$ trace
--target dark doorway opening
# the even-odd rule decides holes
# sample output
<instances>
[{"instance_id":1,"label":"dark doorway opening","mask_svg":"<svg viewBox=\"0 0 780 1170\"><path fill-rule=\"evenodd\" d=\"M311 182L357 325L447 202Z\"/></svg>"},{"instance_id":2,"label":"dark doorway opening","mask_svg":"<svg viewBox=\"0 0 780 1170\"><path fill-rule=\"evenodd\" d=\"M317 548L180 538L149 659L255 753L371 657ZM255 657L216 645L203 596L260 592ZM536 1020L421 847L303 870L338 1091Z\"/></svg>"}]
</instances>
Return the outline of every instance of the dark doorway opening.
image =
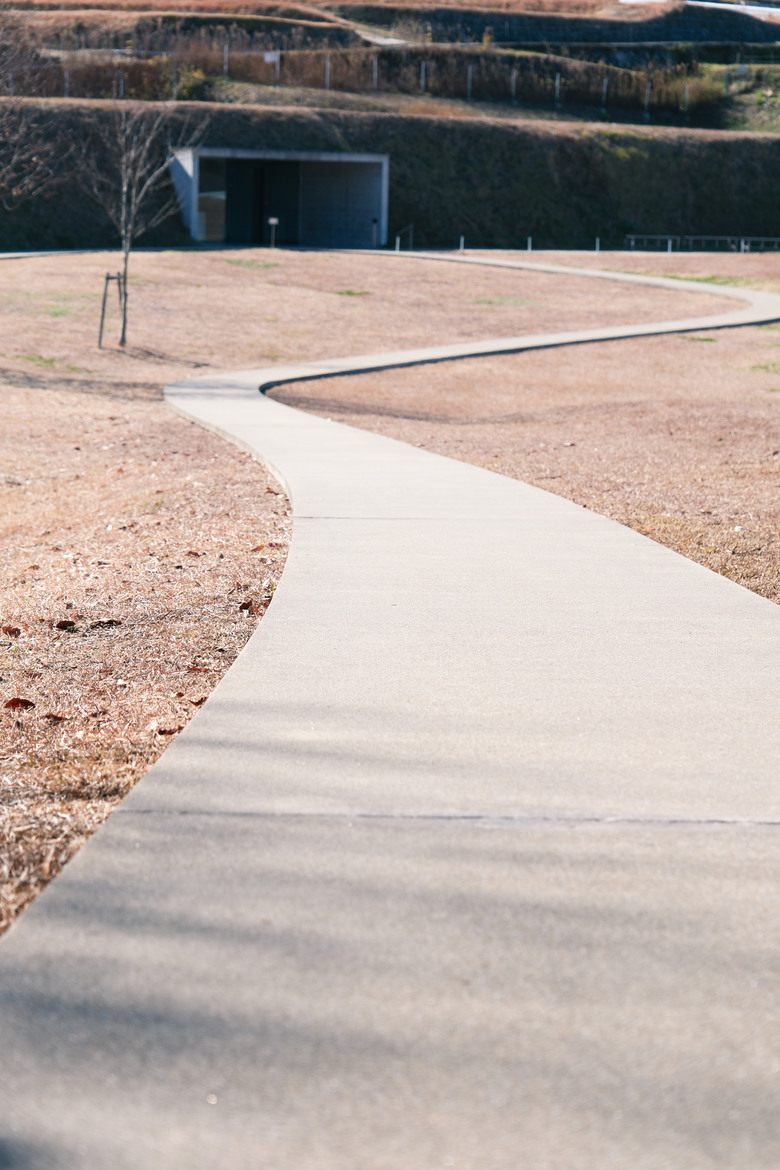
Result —
<instances>
[{"instance_id":1,"label":"dark doorway opening","mask_svg":"<svg viewBox=\"0 0 780 1170\"><path fill-rule=\"evenodd\" d=\"M300 243L300 163L296 162L227 158L226 163L226 181L225 242L240 244L270 244L269 217L279 220L276 230L276 243L280 245L296 245Z\"/></svg>"}]
</instances>

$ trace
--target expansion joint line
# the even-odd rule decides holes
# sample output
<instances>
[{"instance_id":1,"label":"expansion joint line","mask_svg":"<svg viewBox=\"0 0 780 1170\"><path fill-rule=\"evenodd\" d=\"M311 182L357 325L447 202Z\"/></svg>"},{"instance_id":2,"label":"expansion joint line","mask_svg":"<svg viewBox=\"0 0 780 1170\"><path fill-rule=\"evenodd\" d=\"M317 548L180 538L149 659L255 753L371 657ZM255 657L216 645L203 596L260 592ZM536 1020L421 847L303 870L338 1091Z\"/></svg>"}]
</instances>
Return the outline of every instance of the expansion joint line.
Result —
<instances>
[{"instance_id":1,"label":"expansion joint line","mask_svg":"<svg viewBox=\"0 0 780 1170\"><path fill-rule=\"evenodd\" d=\"M143 816L197 817L281 821L305 821L320 820L344 822L415 822L471 825L475 827L505 829L604 827L694 829L700 828L731 829L780 828L780 819L747 818L663 816L653 817L565 813L551 814L507 814L397 811L375 812L364 810L320 810L298 811L260 810L223 810L172 808L128 808L121 806L114 815Z\"/></svg>"}]
</instances>

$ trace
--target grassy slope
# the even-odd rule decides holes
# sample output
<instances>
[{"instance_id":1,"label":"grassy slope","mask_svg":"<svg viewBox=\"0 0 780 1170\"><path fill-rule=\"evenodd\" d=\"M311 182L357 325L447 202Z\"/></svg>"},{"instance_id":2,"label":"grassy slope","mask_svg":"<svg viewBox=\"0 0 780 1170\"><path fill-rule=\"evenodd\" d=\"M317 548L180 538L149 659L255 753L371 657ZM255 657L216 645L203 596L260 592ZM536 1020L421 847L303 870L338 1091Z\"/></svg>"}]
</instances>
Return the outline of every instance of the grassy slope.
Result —
<instances>
[{"instance_id":1,"label":"grassy slope","mask_svg":"<svg viewBox=\"0 0 780 1170\"><path fill-rule=\"evenodd\" d=\"M414 222L416 243L421 246L453 246L464 232L471 246L520 247L530 233L538 246L592 246L594 236L617 243L626 232L765 235L780 236L780 140L774 136L623 126L436 117L289 108L211 106L210 144L251 148L388 152L391 161L390 232ZM67 176L57 197L0 220L0 247L111 244L110 234ZM63 135L78 140L86 119L98 116L100 102L53 103ZM173 219L155 240L184 243L183 228ZM182 103L172 108L183 118L191 107Z\"/></svg>"}]
</instances>

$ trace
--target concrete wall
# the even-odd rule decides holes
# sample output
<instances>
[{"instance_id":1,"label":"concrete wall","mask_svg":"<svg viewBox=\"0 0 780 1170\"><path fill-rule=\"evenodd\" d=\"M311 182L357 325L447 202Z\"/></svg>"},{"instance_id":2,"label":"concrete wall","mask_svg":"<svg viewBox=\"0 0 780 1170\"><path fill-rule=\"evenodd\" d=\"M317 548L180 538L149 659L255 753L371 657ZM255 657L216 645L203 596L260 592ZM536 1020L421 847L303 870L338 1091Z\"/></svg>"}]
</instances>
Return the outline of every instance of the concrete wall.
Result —
<instances>
[{"instance_id":1,"label":"concrete wall","mask_svg":"<svg viewBox=\"0 0 780 1170\"><path fill-rule=\"evenodd\" d=\"M315 162L302 164L301 211L301 245L321 247L327 246L368 248L386 242L386 225L382 231L382 167L378 164L362 164Z\"/></svg>"}]
</instances>

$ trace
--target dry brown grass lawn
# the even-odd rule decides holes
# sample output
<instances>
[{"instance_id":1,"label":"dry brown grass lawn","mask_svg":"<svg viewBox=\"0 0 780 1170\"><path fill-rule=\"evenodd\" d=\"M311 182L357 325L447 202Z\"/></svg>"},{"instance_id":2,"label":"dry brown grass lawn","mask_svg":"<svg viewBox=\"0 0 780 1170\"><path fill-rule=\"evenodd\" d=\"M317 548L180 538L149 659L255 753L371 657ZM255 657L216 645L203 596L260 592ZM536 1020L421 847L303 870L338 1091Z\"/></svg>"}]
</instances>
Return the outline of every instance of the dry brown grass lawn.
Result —
<instances>
[{"instance_id":1,"label":"dry brown grass lawn","mask_svg":"<svg viewBox=\"0 0 780 1170\"><path fill-rule=\"evenodd\" d=\"M2 753L0 923L2 929L110 811L197 708L240 649L267 604L282 568L290 527L287 501L261 469L236 449L177 417L161 401L161 386L192 373L457 340L722 310L705 295L644 290L532 274L387 258L276 251L141 253L132 259L129 349L95 348L102 275L118 266L112 254L0 260L0 357L3 565L0 677L0 749ZM706 345L678 340L567 351L312 385L285 394L364 424L573 493L587 492L605 511L630 498L638 515L657 511L659 490L674 494L666 458L677 459L683 447L655 447L671 393L685 403L707 469L712 429L725 425L705 392L710 366L726 381L720 354L741 343L736 333ZM724 478L713 516L737 509L735 492L755 492L768 465L755 431L758 407L772 413L771 376L744 372L754 398L717 398L734 415L727 446L739 474ZM615 441L636 427L652 441L638 475L635 438ZM760 360L771 363L780 334L759 331ZM735 433L756 449L753 463L744 462ZM647 351L656 365L628 367ZM14 698L35 706L3 706Z\"/></svg>"},{"instance_id":2,"label":"dry brown grass lawn","mask_svg":"<svg viewBox=\"0 0 780 1170\"><path fill-rule=\"evenodd\" d=\"M278 486L247 456L176 416L159 401L158 392L140 388L66 389L6 376L3 395L2 628L0 635L0 840L0 931L111 810L200 705L246 641L271 596L283 564L290 526L287 502Z\"/></svg>"}]
</instances>

